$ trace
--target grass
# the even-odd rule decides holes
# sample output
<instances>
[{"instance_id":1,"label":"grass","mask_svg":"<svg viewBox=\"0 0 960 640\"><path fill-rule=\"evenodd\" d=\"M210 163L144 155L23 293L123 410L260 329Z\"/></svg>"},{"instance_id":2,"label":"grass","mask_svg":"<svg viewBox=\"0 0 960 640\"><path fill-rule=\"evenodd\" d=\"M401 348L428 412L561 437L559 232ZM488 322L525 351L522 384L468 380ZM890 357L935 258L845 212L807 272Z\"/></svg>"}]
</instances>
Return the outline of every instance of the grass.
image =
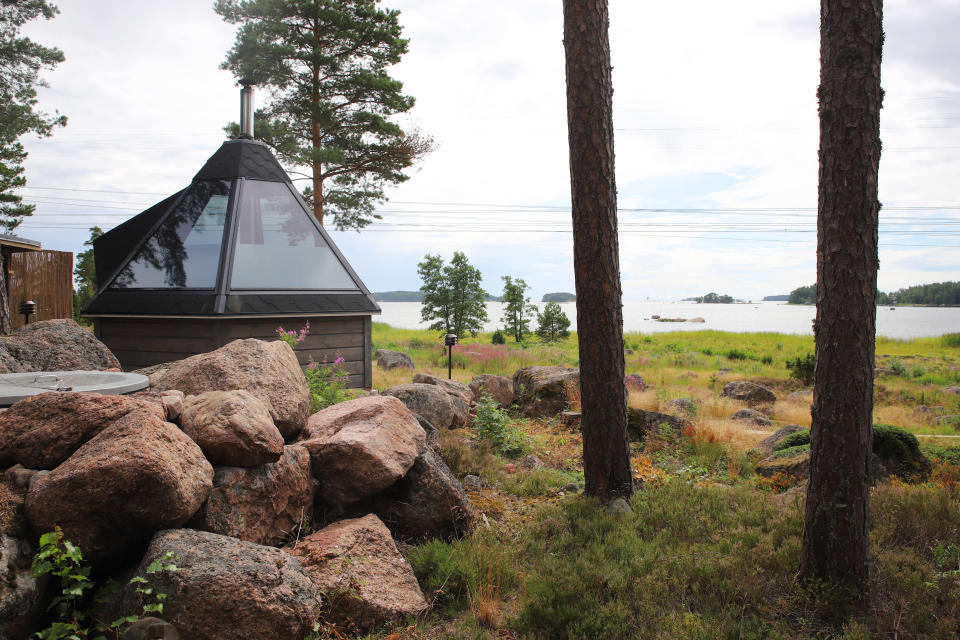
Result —
<instances>
[{"instance_id":1,"label":"grass","mask_svg":"<svg viewBox=\"0 0 960 640\"><path fill-rule=\"evenodd\" d=\"M813 337L764 333L740 334L704 331L625 335L626 372L641 375L646 388L629 392L629 406L662 412L675 397L693 399L697 409L682 437L663 432L632 446L631 464L639 489L630 501L632 513L613 515L585 495L561 491L570 482L582 487L581 434L553 420L525 419L510 413L507 426L524 434L545 468L527 469L500 454L471 427L441 432L441 453L457 477L472 473L483 478L483 488L469 495L487 523L463 539L449 543L433 542L409 548L405 552L434 608L431 614L406 627L388 627L367 637L395 640L438 638L652 638L675 639L750 638L953 638L960 618L960 579L947 565L960 543L960 445L944 435L960 434L950 425L935 425L918 406L941 406L945 414L960 413L960 398L941 390L960 381L960 341L949 337L906 341L877 339L877 365L889 368L894 359L901 374L877 379L873 420L940 438L921 438L921 448L935 464L926 483L891 482L874 488L871 509L871 602L857 617L833 619L829 599L816 591L804 592L795 583L803 521L802 497L789 477L759 478L749 451L761 439L789 422L809 427L812 396L790 374L786 362L813 352ZM577 365L576 335L555 345L519 344L491 345L489 334L481 334L455 347L453 378L466 382L480 372L511 376L516 369L533 364ZM375 347L404 350L414 358L418 370L446 376L446 356L436 332L400 330L374 323ZM740 379L759 380L776 391L778 399L768 411L775 425L763 429L728 420L741 404L719 396L725 382ZM411 371L383 372L375 368L376 388L410 381Z\"/></svg>"}]
</instances>

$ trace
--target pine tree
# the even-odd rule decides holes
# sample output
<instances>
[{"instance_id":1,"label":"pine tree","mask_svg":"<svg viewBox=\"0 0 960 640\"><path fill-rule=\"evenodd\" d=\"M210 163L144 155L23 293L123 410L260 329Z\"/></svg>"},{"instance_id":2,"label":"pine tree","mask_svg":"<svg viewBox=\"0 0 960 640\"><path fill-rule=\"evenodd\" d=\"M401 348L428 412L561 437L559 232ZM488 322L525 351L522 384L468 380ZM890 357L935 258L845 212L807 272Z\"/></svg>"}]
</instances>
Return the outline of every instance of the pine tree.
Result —
<instances>
[{"instance_id":1,"label":"pine tree","mask_svg":"<svg viewBox=\"0 0 960 640\"><path fill-rule=\"evenodd\" d=\"M531 303L531 299L524 294L529 286L524 280L519 278L515 280L510 276L501 276L504 282L503 297L504 306L503 315L501 319L507 330L514 338L516 342L521 342L525 336L531 332L530 323L537 313L537 307Z\"/></svg>"},{"instance_id":2,"label":"pine tree","mask_svg":"<svg viewBox=\"0 0 960 640\"><path fill-rule=\"evenodd\" d=\"M882 0L862 0L854 4L841 0L821 0L821 81L819 91L820 132L817 266L814 400L812 410L810 477L806 502L799 579L812 584L831 583L861 598L867 594L869 581L868 515L872 442L873 372L875 352L875 309L878 257L878 169L881 152L879 118L883 95L880 83L882 47Z\"/></svg>"},{"instance_id":3,"label":"pine tree","mask_svg":"<svg viewBox=\"0 0 960 640\"><path fill-rule=\"evenodd\" d=\"M22 197L14 191L26 184L23 165L27 155L18 138L29 132L41 136L50 136L54 127L66 125L66 118L58 114L51 116L35 110L37 102L37 88L47 86L39 76L41 69L51 69L65 58L59 49L42 46L20 35L21 27L26 23L41 16L51 20L58 12L57 8L42 0L17 0L0 2L0 231L11 232L27 217L33 214L35 206L23 203ZM8 333L11 329L5 265L0 264L0 334Z\"/></svg>"},{"instance_id":4,"label":"pine tree","mask_svg":"<svg viewBox=\"0 0 960 640\"><path fill-rule=\"evenodd\" d=\"M73 297L73 315L75 321L80 322L79 314L81 309L93 296L97 289L97 285L93 242L105 232L99 226L89 227L90 237L83 245L90 248L76 255L74 274L75 287Z\"/></svg>"},{"instance_id":5,"label":"pine tree","mask_svg":"<svg viewBox=\"0 0 960 640\"><path fill-rule=\"evenodd\" d=\"M607 0L563 0L568 126L578 338L579 346L585 492L604 501L630 495L633 490L627 433L624 348L617 226L612 113L612 78L608 32L609 20Z\"/></svg>"},{"instance_id":6,"label":"pine tree","mask_svg":"<svg viewBox=\"0 0 960 640\"><path fill-rule=\"evenodd\" d=\"M455 252L448 266L439 255L426 255L422 262L418 264L418 272L423 283L420 289L424 294L421 304L421 317L424 322L433 321L429 329L464 336L468 332L474 335L482 329L487 317L485 301L486 294L481 285L482 276L479 270L470 265L465 255L461 252Z\"/></svg>"},{"instance_id":7,"label":"pine tree","mask_svg":"<svg viewBox=\"0 0 960 640\"><path fill-rule=\"evenodd\" d=\"M569 331L570 321L557 302L548 302L545 306L543 312L538 314L538 323L537 334L544 342L556 342L562 339L569 337Z\"/></svg>"},{"instance_id":8,"label":"pine tree","mask_svg":"<svg viewBox=\"0 0 960 640\"><path fill-rule=\"evenodd\" d=\"M409 179L403 171L433 149L433 142L416 131L405 131L390 118L411 110L415 98L402 94L402 83L388 75L387 68L399 62L408 47L398 20L399 11L379 9L377 0L218 0L214 9L228 22L239 25L235 43L222 67L233 72L237 78L270 88L271 98L255 119L255 136L273 147L291 171L309 178L311 186L302 191L322 225L326 216L340 229L360 229L380 216L373 214L376 204L385 199L384 188Z\"/></svg>"}]
</instances>

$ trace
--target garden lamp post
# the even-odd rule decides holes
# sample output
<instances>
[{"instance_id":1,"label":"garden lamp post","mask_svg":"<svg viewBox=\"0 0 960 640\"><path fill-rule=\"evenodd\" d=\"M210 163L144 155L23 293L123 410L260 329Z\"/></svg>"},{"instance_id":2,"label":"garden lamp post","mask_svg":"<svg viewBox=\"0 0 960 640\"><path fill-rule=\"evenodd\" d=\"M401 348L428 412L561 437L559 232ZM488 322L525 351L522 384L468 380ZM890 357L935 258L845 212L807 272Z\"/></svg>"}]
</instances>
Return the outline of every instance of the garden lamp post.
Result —
<instances>
[{"instance_id":1,"label":"garden lamp post","mask_svg":"<svg viewBox=\"0 0 960 640\"><path fill-rule=\"evenodd\" d=\"M29 319L30 315L34 314L36 309L36 304L32 301L26 301L19 304L19 313L24 316L25 325L29 324Z\"/></svg>"},{"instance_id":2,"label":"garden lamp post","mask_svg":"<svg viewBox=\"0 0 960 640\"><path fill-rule=\"evenodd\" d=\"M458 339L456 334L449 333L445 335L445 344L448 348L448 379L452 379L452 347L457 344Z\"/></svg>"}]
</instances>

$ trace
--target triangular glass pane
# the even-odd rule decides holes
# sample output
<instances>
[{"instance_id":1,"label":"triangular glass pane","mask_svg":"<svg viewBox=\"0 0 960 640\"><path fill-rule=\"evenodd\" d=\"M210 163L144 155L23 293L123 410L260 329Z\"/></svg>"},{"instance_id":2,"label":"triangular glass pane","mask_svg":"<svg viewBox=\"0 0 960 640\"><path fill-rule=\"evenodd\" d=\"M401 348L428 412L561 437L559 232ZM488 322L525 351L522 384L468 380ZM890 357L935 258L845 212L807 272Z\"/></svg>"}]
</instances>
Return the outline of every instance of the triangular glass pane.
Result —
<instances>
[{"instance_id":1,"label":"triangular glass pane","mask_svg":"<svg viewBox=\"0 0 960 640\"><path fill-rule=\"evenodd\" d=\"M116 277L110 288L215 288L220 254L227 211L230 187L230 180L212 180L195 183L176 207Z\"/></svg>"},{"instance_id":2,"label":"triangular glass pane","mask_svg":"<svg viewBox=\"0 0 960 640\"><path fill-rule=\"evenodd\" d=\"M238 227L230 289L358 289L357 285L311 220L307 212L285 183L247 180L243 184L237 214Z\"/></svg>"}]
</instances>

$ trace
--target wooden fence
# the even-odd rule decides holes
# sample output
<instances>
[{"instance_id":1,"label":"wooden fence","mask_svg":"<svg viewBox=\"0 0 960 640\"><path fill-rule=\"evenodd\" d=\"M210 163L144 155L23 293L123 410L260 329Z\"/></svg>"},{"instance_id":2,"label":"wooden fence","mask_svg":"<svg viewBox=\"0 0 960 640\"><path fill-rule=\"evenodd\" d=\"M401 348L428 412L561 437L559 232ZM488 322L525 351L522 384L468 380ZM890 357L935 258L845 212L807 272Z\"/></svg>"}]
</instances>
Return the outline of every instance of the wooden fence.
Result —
<instances>
[{"instance_id":1,"label":"wooden fence","mask_svg":"<svg viewBox=\"0 0 960 640\"><path fill-rule=\"evenodd\" d=\"M35 314L30 317L30 321L46 320L72 317L73 292L72 285L73 256L72 252L44 251L37 251L14 253L8 258L8 284L10 293L9 300L12 325L14 330L24 325L24 317L18 313L20 302L31 300L37 304Z\"/></svg>"}]
</instances>

